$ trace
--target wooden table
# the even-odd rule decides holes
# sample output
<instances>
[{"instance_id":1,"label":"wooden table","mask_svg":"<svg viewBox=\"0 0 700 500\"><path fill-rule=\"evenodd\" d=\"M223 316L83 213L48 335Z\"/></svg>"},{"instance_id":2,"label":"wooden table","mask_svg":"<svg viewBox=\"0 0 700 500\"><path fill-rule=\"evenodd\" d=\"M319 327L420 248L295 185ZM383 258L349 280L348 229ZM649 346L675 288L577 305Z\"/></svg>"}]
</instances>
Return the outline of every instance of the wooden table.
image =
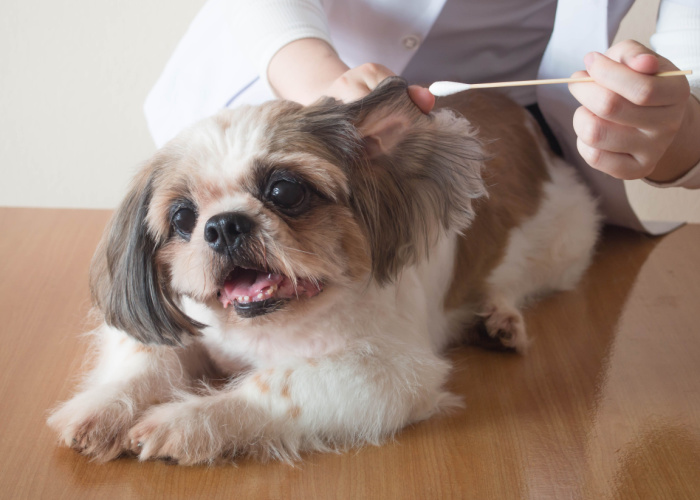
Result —
<instances>
[{"instance_id":1,"label":"wooden table","mask_svg":"<svg viewBox=\"0 0 700 500\"><path fill-rule=\"evenodd\" d=\"M0 213L0 310L2 342L0 353L0 498L112 498L224 498L299 499L564 498L700 498L700 225L689 225L658 239L618 229L607 229L594 263L577 290L548 297L525 313L533 345L526 357L462 347L449 354L457 364L449 388L465 397L467 408L450 416L434 418L401 432L394 442L340 454L312 454L295 467L277 463L265 464L243 461L234 466L184 468L159 462L142 463L124 458L105 465L94 464L70 449L56 447L56 438L45 424L48 409L73 391L87 344L78 335L92 327L85 318L89 307L87 274L90 258L110 213L102 211L1 208Z\"/></svg>"}]
</instances>

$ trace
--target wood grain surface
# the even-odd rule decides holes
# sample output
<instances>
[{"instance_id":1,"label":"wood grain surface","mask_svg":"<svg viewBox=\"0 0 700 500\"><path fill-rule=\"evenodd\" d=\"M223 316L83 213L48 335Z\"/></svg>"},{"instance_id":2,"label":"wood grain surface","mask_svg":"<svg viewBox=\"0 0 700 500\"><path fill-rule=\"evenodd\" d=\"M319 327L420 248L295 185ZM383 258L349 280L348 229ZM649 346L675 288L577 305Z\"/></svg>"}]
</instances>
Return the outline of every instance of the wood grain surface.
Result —
<instances>
[{"instance_id":1,"label":"wood grain surface","mask_svg":"<svg viewBox=\"0 0 700 500\"><path fill-rule=\"evenodd\" d=\"M82 334L93 327L86 318L90 306L87 279L89 261L110 213L101 211L0 208L0 445L0 499L82 498L111 499L143 498L362 499L657 498L679 499L700 497L700 228L691 224L658 239L619 229L607 229L592 267L576 290L547 297L525 313L533 345L526 357L462 346L449 353L455 365L449 388L463 396L466 409L407 428L393 442L338 454L311 454L295 466L245 461L229 466L188 468L124 458L104 465L93 463L71 450L59 447L45 422L49 408L72 394L88 343Z\"/></svg>"}]
</instances>

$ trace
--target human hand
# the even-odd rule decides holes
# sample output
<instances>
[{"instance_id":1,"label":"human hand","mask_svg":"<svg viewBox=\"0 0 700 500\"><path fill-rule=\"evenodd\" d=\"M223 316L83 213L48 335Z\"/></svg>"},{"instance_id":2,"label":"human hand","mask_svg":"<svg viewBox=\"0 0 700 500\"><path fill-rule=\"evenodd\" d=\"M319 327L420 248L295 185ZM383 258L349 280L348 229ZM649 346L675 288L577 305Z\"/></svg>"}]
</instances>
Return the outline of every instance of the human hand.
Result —
<instances>
[{"instance_id":1,"label":"human hand","mask_svg":"<svg viewBox=\"0 0 700 500\"><path fill-rule=\"evenodd\" d=\"M329 87L322 94L333 97L345 102L350 102L361 98L367 95L380 83L385 79L396 75L383 65L372 63L367 63L348 70L331 83ZM429 113L435 105L435 97L425 88L413 85L409 87L408 92L410 97L423 113Z\"/></svg>"},{"instance_id":2,"label":"human hand","mask_svg":"<svg viewBox=\"0 0 700 500\"><path fill-rule=\"evenodd\" d=\"M687 119L691 112L698 112L691 100L687 79L682 77L656 77L652 75L658 72L678 69L669 61L636 42L629 40L613 45L604 55L596 52L587 54L584 60L587 71L576 72L573 77L593 77L595 82L569 84L570 93L583 105L575 111L573 122L579 153L589 165L614 177L622 179L635 179L655 175L661 179L662 160L680 136L687 136L687 130L682 134L678 134L683 127L688 128ZM663 172L669 179L681 172Z\"/></svg>"}]
</instances>

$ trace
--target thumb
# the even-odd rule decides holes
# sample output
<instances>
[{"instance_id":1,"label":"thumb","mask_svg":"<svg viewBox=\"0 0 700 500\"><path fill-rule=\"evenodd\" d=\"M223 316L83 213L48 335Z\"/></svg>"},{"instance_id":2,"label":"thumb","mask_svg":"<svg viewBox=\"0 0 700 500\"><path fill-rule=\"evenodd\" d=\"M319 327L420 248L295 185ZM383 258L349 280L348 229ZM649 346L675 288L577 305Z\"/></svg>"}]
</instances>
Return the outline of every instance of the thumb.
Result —
<instances>
[{"instance_id":1,"label":"thumb","mask_svg":"<svg viewBox=\"0 0 700 500\"><path fill-rule=\"evenodd\" d=\"M426 88L414 85L408 87L408 92L410 97L423 113L428 114L433 108L435 104L435 98L431 92Z\"/></svg>"},{"instance_id":2,"label":"thumb","mask_svg":"<svg viewBox=\"0 0 700 500\"><path fill-rule=\"evenodd\" d=\"M623 56L621 62L637 72L648 74L654 74L659 72L659 59L655 55L647 53L642 53L629 56Z\"/></svg>"},{"instance_id":3,"label":"thumb","mask_svg":"<svg viewBox=\"0 0 700 500\"><path fill-rule=\"evenodd\" d=\"M642 44L633 40L624 40L614 45L607 50L605 55L614 61L621 63L637 72L647 74L654 74L658 72L660 67L660 58L648 48Z\"/></svg>"}]
</instances>

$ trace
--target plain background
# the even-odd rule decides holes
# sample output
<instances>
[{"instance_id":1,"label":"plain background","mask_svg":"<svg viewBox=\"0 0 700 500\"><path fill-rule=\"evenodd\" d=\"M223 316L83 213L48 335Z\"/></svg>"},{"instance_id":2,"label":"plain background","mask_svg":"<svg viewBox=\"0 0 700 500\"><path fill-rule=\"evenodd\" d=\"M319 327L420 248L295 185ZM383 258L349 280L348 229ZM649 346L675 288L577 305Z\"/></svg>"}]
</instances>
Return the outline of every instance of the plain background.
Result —
<instances>
[{"instance_id":1,"label":"plain background","mask_svg":"<svg viewBox=\"0 0 700 500\"><path fill-rule=\"evenodd\" d=\"M3 0L0 4L0 138L0 206L114 208L125 194L130 178L155 149L147 129L142 109L146 94L156 80L175 46L204 0L122 0L118 2L71 0ZM643 217L654 220L683 219L700 223L700 191L677 189L659 190L636 181L627 185L631 199ZM625 21L619 37L633 38L646 43L653 28L659 0L639 0Z\"/></svg>"}]
</instances>

